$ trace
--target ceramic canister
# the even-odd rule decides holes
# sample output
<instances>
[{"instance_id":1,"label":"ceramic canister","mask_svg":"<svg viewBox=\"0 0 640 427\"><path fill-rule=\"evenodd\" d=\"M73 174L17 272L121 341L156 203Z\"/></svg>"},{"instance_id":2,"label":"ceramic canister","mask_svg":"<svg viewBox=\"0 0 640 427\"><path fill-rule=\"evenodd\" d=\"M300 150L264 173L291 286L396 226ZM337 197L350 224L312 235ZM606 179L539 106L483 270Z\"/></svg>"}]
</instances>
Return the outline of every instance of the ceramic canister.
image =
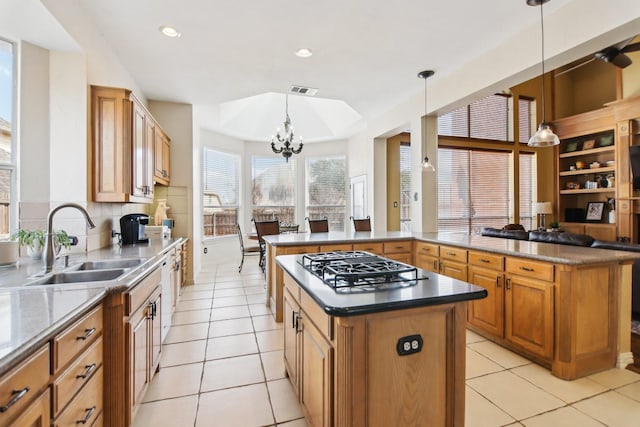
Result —
<instances>
[{"instance_id":1,"label":"ceramic canister","mask_svg":"<svg viewBox=\"0 0 640 427\"><path fill-rule=\"evenodd\" d=\"M14 241L0 241L0 265L10 265L16 263L18 256L18 242Z\"/></svg>"}]
</instances>

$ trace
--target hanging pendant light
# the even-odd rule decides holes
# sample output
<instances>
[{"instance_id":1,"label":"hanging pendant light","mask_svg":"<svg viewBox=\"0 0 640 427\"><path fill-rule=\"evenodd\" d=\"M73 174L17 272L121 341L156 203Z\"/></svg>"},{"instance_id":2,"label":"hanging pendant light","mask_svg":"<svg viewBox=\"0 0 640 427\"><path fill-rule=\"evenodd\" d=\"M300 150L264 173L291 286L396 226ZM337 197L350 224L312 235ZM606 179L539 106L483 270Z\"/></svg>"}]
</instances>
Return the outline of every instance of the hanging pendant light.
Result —
<instances>
[{"instance_id":1,"label":"hanging pendant light","mask_svg":"<svg viewBox=\"0 0 640 427\"><path fill-rule=\"evenodd\" d=\"M427 140L426 125L427 103L427 79L435 74L433 70L425 70L418 73L418 77L424 79L425 83L425 125L422 130L422 152L425 157L424 158L422 164L422 168L423 172L435 172L435 168L428 158L427 153Z\"/></svg>"},{"instance_id":2,"label":"hanging pendant light","mask_svg":"<svg viewBox=\"0 0 640 427\"><path fill-rule=\"evenodd\" d=\"M551 0L526 0L527 5L532 6L540 6L541 28L541 41L542 63L542 94L541 98L542 104L542 120L536 133L528 140L528 146L535 147L548 147L558 145L560 142L558 136L554 134L549 124L545 122L545 87L544 42L544 27L543 10L542 5Z\"/></svg>"},{"instance_id":3,"label":"hanging pendant light","mask_svg":"<svg viewBox=\"0 0 640 427\"><path fill-rule=\"evenodd\" d=\"M277 154L282 154L286 161L286 163L293 154L299 154L303 149L302 137L300 137L300 141L298 146L296 149L292 144L294 137L293 127L291 125L291 121L288 114L288 94L286 94L285 116L284 127L284 135L280 135L280 129L278 128L275 134L271 139L271 147L273 152ZM280 148L276 148L275 139L282 145Z\"/></svg>"}]
</instances>

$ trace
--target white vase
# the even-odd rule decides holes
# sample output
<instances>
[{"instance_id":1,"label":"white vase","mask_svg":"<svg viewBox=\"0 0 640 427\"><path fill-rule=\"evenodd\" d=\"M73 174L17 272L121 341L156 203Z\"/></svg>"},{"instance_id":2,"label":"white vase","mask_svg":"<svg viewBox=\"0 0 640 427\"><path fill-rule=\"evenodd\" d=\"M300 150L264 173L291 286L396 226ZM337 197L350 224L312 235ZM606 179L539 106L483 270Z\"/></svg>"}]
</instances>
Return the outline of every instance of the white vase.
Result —
<instances>
[{"instance_id":1,"label":"white vase","mask_svg":"<svg viewBox=\"0 0 640 427\"><path fill-rule=\"evenodd\" d=\"M31 245L27 246L27 253L29 257L33 260L38 260L42 259L43 248L40 244L39 242L35 242Z\"/></svg>"},{"instance_id":2,"label":"white vase","mask_svg":"<svg viewBox=\"0 0 640 427\"><path fill-rule=\"evenodd\" d=\"M610 212L609 210L609 221L607 221L611 224L614 224L616 221L616 217L615 210L611 210Z\"/></svg>"}]
</instances>

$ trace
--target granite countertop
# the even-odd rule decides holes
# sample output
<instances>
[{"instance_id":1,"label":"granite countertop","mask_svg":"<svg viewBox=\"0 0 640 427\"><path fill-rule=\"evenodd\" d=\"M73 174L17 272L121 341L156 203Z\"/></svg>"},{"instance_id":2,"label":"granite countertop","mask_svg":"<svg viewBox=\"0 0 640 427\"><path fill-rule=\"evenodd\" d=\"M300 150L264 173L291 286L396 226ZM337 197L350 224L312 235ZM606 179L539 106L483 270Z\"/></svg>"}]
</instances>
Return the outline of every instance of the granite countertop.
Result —
<instances>
[{"instance_id":1,"label":"granite countertop","mask_svg":"<svg viewBox=\"0 0 640 427\"><path fill-rule=\"evenodd\" d=\"M327 314L335 316L348 316L442 304L485 298L488 294L485 289L474 285L441 275L418 269L418 277L422 279L414 285L394 289L369 292L337 292L307 270L298 261L303 257L299 255L283 255L276 257L276 261L323 309Z\"/></svg>"},{"instance_id":2,"label":"granite countertop","mask_svg":"<svg viewBox=\"0 0 640 427\"><path fill-rule=\"evenodd\" d=\"M502 254L509 256L516 256L560 264L578 265L583 264L593 264L607 262L631 261L640 258L640 253L632 252L557 244L516 240L462 233L414 233L415 240L439 244L446 244L472 250L478 250Z\"/></svg>"},{"instance_id":3,"label":"granite countertop","mask_svg":"<svg viewBox=\"0 0 640 427\"><path fill-rule=\"evenodd\" d=\"M84 254L75 254L70 257L70 266L89 260L121 258L142 258L145 262L127 273L121 280L52 285L25 285L30 281L35 280L34 275L42 272L43 268L42 261L34 261L27 258L21 258L16 266L0 270L0 323L3 327L0 337L0 375L35 350L39 348L80 315L100 302L110 292L118 292L137 283L164 260L162 255L183 241L182 237L157 242L101 249ZM53 269L57 271L62 268L56 264Z\"/></svg>"},{"instance_id":4,"label":"granite countertop","mask_svg":"<svg viewBox=\"0 0 640 427\"><path fill-rule=\"evenodd\" d=\"M560 264L566 264L573 265L628 261L640 259L640 253L623 251L538 242L523 241L463 233L442 233L434 232L430 233L386 232L329 232L327 233L290 233L268 236L264 236L265 241L271 246L294 246L314 244L318 245L327 244L355 243L373 241L413 240L438 244L446 244L472 250L479 250L511 256L516 256Z\"/></svg>"}]
</instances>

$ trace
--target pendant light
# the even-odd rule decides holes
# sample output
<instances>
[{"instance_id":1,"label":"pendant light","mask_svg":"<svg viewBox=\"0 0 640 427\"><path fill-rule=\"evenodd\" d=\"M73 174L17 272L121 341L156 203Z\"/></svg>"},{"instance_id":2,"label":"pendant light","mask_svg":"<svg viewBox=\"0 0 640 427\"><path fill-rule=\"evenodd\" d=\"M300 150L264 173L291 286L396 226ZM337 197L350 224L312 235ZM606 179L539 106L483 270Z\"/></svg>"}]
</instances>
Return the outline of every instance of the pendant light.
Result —
<instances>
[{"instance_id":1,"label":"pendant light","mask_svg":"<svg viewBox=\"0 0 640 427\"><path fill-rule=\"evenodd\" d=\"M422 152L425 157L424 158L422 164L422 168L423 172L435 172L435 168L428 158L427 153L427 139L426 126L427 104L427 79L435 74L433 70L425 70L418 73L418 77L424 79L425 83L425 124L422 130Z\"/></svg>"},{"instance_id":2,"label":"pendant light","mask_svg":"<svg viewBox=\"0 0 640 427\"><path fill-rule=\"evenodd\" d=\"M541 41L542 63L542 94L541 98L542 104L542 120L536 133L528 140L528 146L535 147L548 147L558 145L560 142L558 136L554 134L549 124L545 122L545 87L544 42L544 28L543 9L542 5L551 0L526 0L527 5L532 6L540 6L541 28Z\"/></svg>"}]
</instances>

